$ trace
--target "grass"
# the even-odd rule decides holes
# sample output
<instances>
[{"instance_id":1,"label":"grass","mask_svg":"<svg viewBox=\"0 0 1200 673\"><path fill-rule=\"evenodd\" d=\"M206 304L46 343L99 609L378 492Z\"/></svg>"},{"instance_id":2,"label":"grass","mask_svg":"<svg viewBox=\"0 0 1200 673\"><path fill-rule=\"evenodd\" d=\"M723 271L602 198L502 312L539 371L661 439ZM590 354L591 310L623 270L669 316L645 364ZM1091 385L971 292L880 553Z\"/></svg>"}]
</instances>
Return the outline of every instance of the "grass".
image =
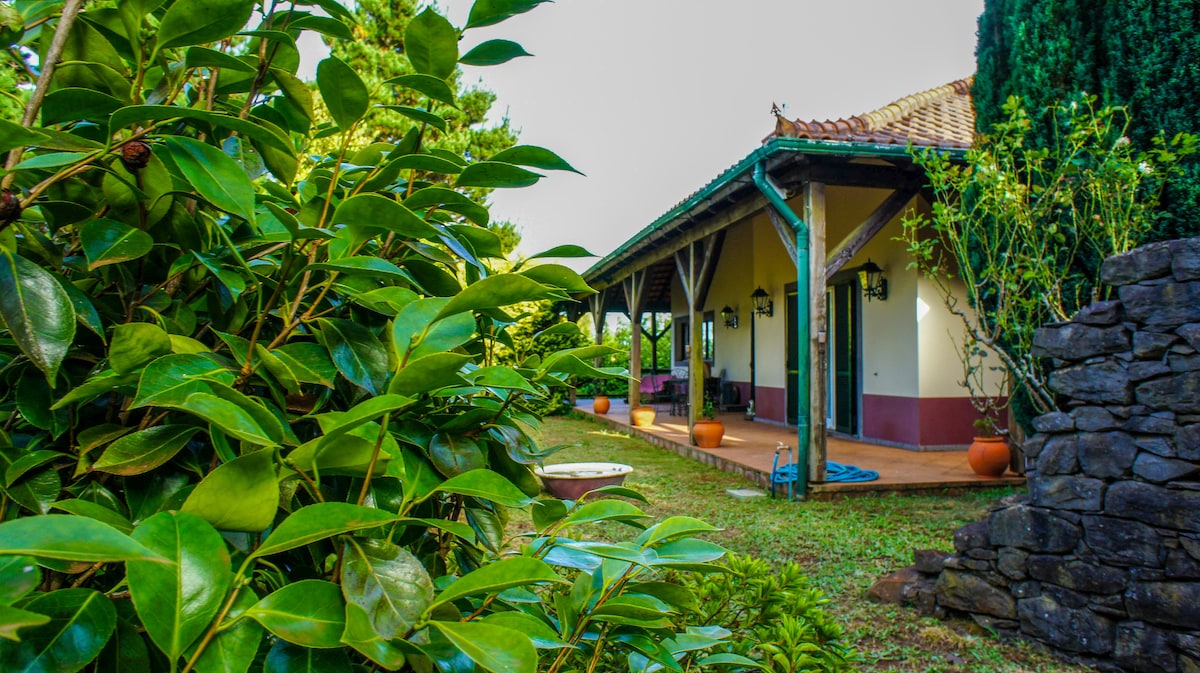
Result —
<instances>
[{"instance_id":1,"label":"grass","mask_svg":"<svg viewBox=\"0 0 1200 673\"><path fill-rule=\"evenodd\" d=\"M864 596L875 578L912 563L912 550L923 548L951 550L953 530L984 515L990 503L1012 491L996 490L961 496L882 496L799 503L763 498L739 501L725 494L726 489L753 487L748 481L669 452L587 420L556 417L548 419L542 432L545 444L568 444L550 462L601 461L628 463L636 468L625 484L642 492L652 503L644 509L656 519L681 514L697 517L723 529L708 538L732 551L757 555L775 564L792 559L805 566L812 582L831 599L829 610L840 621L867 661L861 670L932 673L978 671L1001 673L1075 673L1091 669L1068 665L1028 643L1000 641L969 621L921 618L911 609L871 603Z\"/></svg>"}]
</instances>

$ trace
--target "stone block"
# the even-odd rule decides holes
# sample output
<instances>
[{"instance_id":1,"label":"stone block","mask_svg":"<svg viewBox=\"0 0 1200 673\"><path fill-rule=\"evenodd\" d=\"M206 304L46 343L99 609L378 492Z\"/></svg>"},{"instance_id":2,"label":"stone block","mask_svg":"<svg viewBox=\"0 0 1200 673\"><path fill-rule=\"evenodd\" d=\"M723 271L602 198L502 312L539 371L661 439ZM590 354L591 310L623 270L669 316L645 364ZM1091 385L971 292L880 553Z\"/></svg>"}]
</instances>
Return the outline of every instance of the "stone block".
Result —
<instances>
[{"instance_id":1,"label":"stone block","mask_svg":"<svg viewBox=\"0 0 1200 673\"><path fill-rule=\"evenodd\" d=\"M1192 462L1163 457L1152 453L1140 452L1132 468L1133 473L1149 481L1157 483L1165 483L1192 475L1200 470L1200 466Z\"/></svg>"},{"instance_id":2,"label":"stone block","mask_svg":"<svg viewBox=\"0 0 1200 673\"><path fill-rule=\"evenodd\" d=\"M1036 357L1048 357L1071 361L1084 360L1093 357L1130 351L1131 345L1131 332L1121 324L1103 327L1077 323L1065 323L1060 325L1043 327L1035 330L1030 353Z\"/></svg>"},{"instance_id":3,"label":"stone block","mask_svg":"<svg viewBox=\"0 0 1200 673\"><path fill-rule=\"evenodd\" d=\"M1075 426L1078 430L1086 432L1097 432L1115 429L1119 426L1117 421L1109 410L1103 407L1095 406L1081 406L1072 410L1070 415L1073 417Z\"/></svg>"},{"instance_id":4,"label":"stone block","mask_svg":"<svg viewBox=\"0 0 1200 673\"><path fill-rule=\"evenodd\" d=\"M1109 486L1105 498L1105 510L1108 515L1139 521L1163 528L1192 532L1200 532L1200 492L1167 488L1142 482L1124 481Z\"/></svg>"},{"instance_id":5,"label":"stone block","mask_svg":"<svg viewBox=\"0 0 1200 673\"><path fill-rule=\"evenodd\" d=\"M1011 619L1017 616L1016 601L1009 592L996 587L972 573L954 570L946 570L939 576L936 586L937 599L939 604L947 608L972 613L981 613L997 617Z\"/></svg>"},{"instance_id":6,"label":"stone block","mask_svg":"<svg viewBox=\"0 0 1200 673\"><path fill-rule=\"evenodd\" d=\"M1168 551L1165 566L1165 574L1168 579L1195 579L1200 578L1200 561L1198 561L1182 549Z\"/></svg>"},{"instance_id":7,"label":"stone block","mask_svg":"<svg viewBox=\"0 0 1200 673\"><path fill-rule=\"evenodd\" d=\"M956 551L961 553L973 549L984 548L988 546L988 530L986 522L982 521L978 521L965 525L954 532L954 544Z\"/></svg>"},{"instance_id":8,"label":"stone block","mask_svg":"<svg viewBox=\"0 0 1200 673\"><path fill-rule=\"evenodd\" d=\"M1127 610L1132 618L1146 621L1151 623L1177 627L1192 630L1200 623L1200 582L1134 582L1125 593Z\"/></svg>"},{"instance_id":9,"label":"stone block","mask_svg":"<svg viewBox=\"0 0 1200 673\"><path fill-rule=\"evenodd\" d=\"M912 592L915 585L923 580L923 576L913 567L907 567L877 579L867 591L867 598L875 603L903 604Z\"/></svg>"},{"instance_id":10,"label":"stone block","mask_svg":"<svg viewBox=\"0 0 1200 673\"><path fill-rule=\"evenodd\" d=\"M1082 522L1085 544L1098 558L1107 563L1120 566L1138 566L1161 567L1164 553L1161 536L1151 526L1133 521L1105 516L1084 516Z\"/></svg>"},{"instance_id":11,"label":"stone block","mask_svg":"<svg viewBox=\"0 0 1200 673\"><path fill-rule=\"evenodd\" d=\"M918 572L930 575L937 575L944 569L946 561L954 555L952 553L929 549L920 549L914 551L914 566Z\"/></svg>"},{"instance_id":12,"label":"stone block","mask_svg":"<svg viewBox=\"0 0 1200 673\"><path fill-rule=\"evenodd\" d=\"M1043 555L1034 555L1029 558L1028 567L1029 576L1044 583L1049 583L1075 591L1096 594L1118 594L1125 588L1126 578L1122 571L1108 566L1065 560L1061 556Z\"/></svg>"},{"instance_id":13,"label":"stone block","mask_svg":"<svg viewBox=\"0 0 1200 673\"><path fill-rule=\"evenodd\" d=\"M1070 414L1056 411L1038 416L1033 419L1032 424L1035 430L1040 433L1058 433L1067 432L1075 429L1075 423Z\"/></svg>"},{"instance_id":14,"label":"stone block","mask_svg":"<svg viewBox=\"0 0 1200 673\"><path fill-rule=\"evenodd\" d=\"M1134 250L1109 257L1101 263L1101 279L1103 283L1113 286L1124 285L1162 277L1172 272L1172 257L1168 242L1158 242L1142 246Z\"/></svg>"},{"instance_id":15,"label":"stone block","mask_svg":"<svg viewBox=\"0 0 1200 673\"><path fill-rule=\"evenodd\" d=\"M1138 622L1128 622L1117 625L1113 658L1122 668L1133 673L1178 673L1177 656L1171 646L1169 634L1161 629Z\"/></svg>"},{"instance_id":16,"label":"stone block","mask_svg":"<svg viewBox=\"0 0 1200 673\"><path fill-rule=\"evenodd\" d=\"M1136 361L1129 364L1127 370L1130 380L1134 383L1139 383L1151 379L1171 374L1173 370L1166 364L1157 360L1151 361Z\"/></svg>"},{"instance_id":17,"label":"stone block","mask_svg":"<svg viewBox=\"0 0 1200 673\"><path fill-rule=\"evenodd\" d=\"M1123 320L1123 309L1119 301L1109 300L1096 301L1078 311L1072 320L1077 323L1082 323L1087 325L1104 326L1115 325Z\"/></svg>"},{"instance_id":18,"label":"stone block","mask_svg":"<svg viewBox=\"0 0 1200 673\"><path fill-rule=\"evenodd\" d=\"M1162 357L1172 345L1178 342L1179 338L1173 334L1139 330L1132 335L1132 351L1135 357L1145 360L1154 360Z\"/></svg>"},{"instance_id":19,"label":"stone block","mask_svg":"<svg viewBox=\"0 0 1200 673\"><path fill-rule=\"evenodd\" d=\"M1182 459L1200 461L1200 423L1182 426L1176 431L1175 440L1175 456Z\"/></svg>"},{"instance_id":20,"label":"stone block","mask_svg":"<svg viewBox=\"0 0 1200 673\"><path fill-rule=\"evenodd\" d=\"M1180 544L1181 548L1193 558L1200 559L1200 539L1196 539L1195 537L1186 535L1180 535L1178 541Z\"/></svg>"},{"instance_id":21,"label":"stone block","mask_svg":"<svg viewBox=\"0 0 1200 673\"><path fill-rule=\"evenodd\" d=\"M1174 331L1180 336L1194 349L1200 350L1200 323L1190 323L1181 326Z\"/></svg>"},{"instance_id":22,"label":"stone block","mask_svg":"<svg viewBox=\"0 0 1200 673\"><path fill-rule=\"evenodd\" d=\"M1129 285L1118 288L1118 294L1124 306L1129 319L1152 328L1158 327L1163 332L1188 323L1200 322L1200 282L1194 282Z\"/></svg>"},{"instance_id":23,"label":"stone block","mask_svg":"<svg viewBox=\"0 0 1200 673\"><path fill-rule=\"evenodd\" d=\"M1079 464L1083 472L1089 476L1100 479L1111 479L1126 475L1132 466L1137 454L1136 446L1132 436L1122 432L1108 432L1104 433L1085 433L1078 436L1077 455Z\"/></svg>"},{"instance_id":24,"label":"stone block","mask_svg":"<svg viewBox=\"0 0 1200 673\"><path fill-rule=\"evenodd\" d=\"M1064 476L1052 476L1032 480L1029 486L1032 497L1033 504L1040 507L1084 511L1097 511L1101 509L1104 484L1101 480L1086 477Z\"/></svg>"},{"instance_id":25,"label":"stone block","mask_svg":"<svg viewBox=\"0 0 1200 673\"><path fill-rule=\"evenodd\" d=\"M1167 355L1167 363L1171 371L1177 373L1200 370L1200 355L1192 354L1180 354L1172 352Z\"/></svg>"},{"instance_id":26,"label":"stone block","mask_svg":"<svg viewBox=\"0 0 1200 673\"><path fill-rule=\"evenodd\" d=\"M1135 441L1135 445L1139 451L1146 451L1159 456L1170 458L1176 456L1174 439L1160 436L1153 436L1151 437L1138 437Z\"/></svg>"},{"instance_id":27,"label":"stone block","mask_svg":"<svg viewBox=\"0 0 1200 673\"><path fill-rule=\"evenodd\" d=\"M1132 383L1125 366L1110 358L1100 362L1071 365L1052 371L1048 378L1048 387L1059 394L1081 401L1099 404L1129 404L1133 402Z\"/></svg>"},{"instance_id":28,"label":"stone block","mask_svg":"<svg viewBox=\"0 0 1200 673\"><path fill-rule=\"evenodd\" d=\"M1121 426L1122 430L1132 433L1145 434L1174 435L1176 428L1174 414L1170 412L1157 412L1151 415L1140 415L1131 417Z\"/></svg>"},{"instance_id":29,"label":"stone block","mask_svg":"<svg viewBox=\"0 0 1200 673\"><path fill-rule=\"evenodd\" d=\"M1018 610L1023 632L1052 646L1070 652L1104 655L1112 652L1115 642L1115 623L1111 619L1098 615L1087 609L1075 609L1062 606L1046 594L1034 598L1024 599L1018 602Z\"/></svg>"},{"instance_id":30,"label":"stone block","mask_svg":"<svg viewBox=\"0 0 1200 673\"><path fill-rule=\"evenodd\" d=\"M1128 617L1125 607L1123 595L1095 595L1090 597L1088 608L1099 614L1120 619L1124 619Z\"/></svg>"},{"instance_id":31,"label":"stone block","mask_svg":"<svg viewBox=\"0 0 1200 673\"><path fill-rule=\"evenodd\" d=\"M1078 439L1076 435L1056 435L1045 442L1041 450L1037 455L1036 470L1039 475L1075 474L1078 469L1078 453L1077 449Z\"/></svg>"},{"instance_id":32,"label":"stone block","mask_svg":"<svg viewBox=\"0 0 1200 673\"><path fill-rule=\"evenodd\" d=\"M997 565L997 569L1004 575L1012 580L1023 580L1027 578L1027 569L1026 565L1030 555L1022 550L1011 548L1003 548L998 552Z\"/></svg>"},{"instance_id":33,"label":"stone block","mask_svg":"<svg viewBox=\"0 0 1200 673\"><path fill-rule=\"evenodd\" d=\"M1181 413L1200 413L1200 371L1190 371L1156 379L1138 384L1135 392L1138 402L1162 410L1169 410Z\"/></svg>"},{"instance_id":34,"label":"stone block","mask_svg":"<svg viewBox=\"0 0 1200 673\"><path fill-rule=\"evenodd\" d=\"M1200 279L1200 242L1195 238L1183 239L1171 242L1172 260L1171 270L1174 278L1180 281Z\"/></svg>"},{"instance_id":35,"label":"stone block","mask_svg":"<svg viewBox=\"0 0 1200 673\"><path fill-rule=\"evenodd\" d=\"M1071 551L1080 540L1082 533L1081 527L1056 515L1048 510L1021 505L995 512L987 519L989 539L993 545L1019 548L1036 552L1061 553Z\"/></svg>"}]
</instances>

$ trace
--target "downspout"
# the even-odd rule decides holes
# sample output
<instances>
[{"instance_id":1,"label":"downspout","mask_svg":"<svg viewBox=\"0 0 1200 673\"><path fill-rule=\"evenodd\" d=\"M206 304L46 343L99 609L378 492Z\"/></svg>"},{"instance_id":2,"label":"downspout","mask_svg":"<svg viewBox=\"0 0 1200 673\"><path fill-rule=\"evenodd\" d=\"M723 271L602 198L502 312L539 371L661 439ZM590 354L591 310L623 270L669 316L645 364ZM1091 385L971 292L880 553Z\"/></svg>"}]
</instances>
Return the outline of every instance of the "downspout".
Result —
<instances>
[{"instance_id":1,"label":"downspout","mask_svg":"<svg viewBox=\"0 0 1200 673\"><path fill-rule=\"evenodd\" d=\"M806 496L809 474L810 434L810 395L811 361L810 338L809 235L808 227L790 207L769 179L763 161L758 161L753 167L753 181L769 203L793 230L796 236L797 293L797 311L798 369L800 373L797 388L797 396L800 407L797 411L797 481L795 487L796 498Z\"/></svg>"}]
</instances>

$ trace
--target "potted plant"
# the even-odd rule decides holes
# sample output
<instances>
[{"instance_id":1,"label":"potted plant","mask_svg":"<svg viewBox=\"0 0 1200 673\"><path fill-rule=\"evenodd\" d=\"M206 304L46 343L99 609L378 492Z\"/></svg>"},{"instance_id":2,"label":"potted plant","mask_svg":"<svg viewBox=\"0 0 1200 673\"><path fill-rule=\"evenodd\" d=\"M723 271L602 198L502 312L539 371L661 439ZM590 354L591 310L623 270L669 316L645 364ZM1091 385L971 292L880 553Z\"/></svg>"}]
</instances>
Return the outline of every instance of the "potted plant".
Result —
<instances>
[{"instance_id":1,"label":"potted plant","mask_svg":"<svg viewBox=\"0 0 1200 673\"><path fill-rule=\"evenodd\" d=\"M653 406L645 405L635 407L630 410L630 414L631 424L635 427L648 427L653 425L656 415L656 411Z\"/></svg>"},{"instance_id":2,"label":"potted plant","mask_svg":"<svg viewBox=\"0 0 1200 673\"><path fill-rule=\"evenodd\" d=\"M1008 389L1008 371L1005 366L985 366L988 350L968 336L960 350L960 360L963 364L964 378L960 383L967 389L973 407L980 416L972 422L977 433L968 449L968 464L980 476L999 477L1005 472L1011 462L1011 454L1007 439L1007 429L1000 420L1011 399L1002 393Z\"/></svg>"},{"instance_id":3,"label":"potted plant","mask_svg":"<svg viewBox=\"0 0 1200 673\"><path fill-rule=\"evenodd\" d=\"M611 401L607 395L597 394L593 400L593 409L594 413L601 415L607 414L611 406Z\"/></svg>"},{"instance_id":4,"label":"potted plant","mask_svg":"<svg viewBox=\"0 0 1200 673\"><path fill-rule=\"evenodd\" d=\"M725 430L723 422L716 417L716 411L711 398L707 395L703 406L693 428L693 443L701 448L715 448L720 446Z\"/></svg>"}]
</instances>

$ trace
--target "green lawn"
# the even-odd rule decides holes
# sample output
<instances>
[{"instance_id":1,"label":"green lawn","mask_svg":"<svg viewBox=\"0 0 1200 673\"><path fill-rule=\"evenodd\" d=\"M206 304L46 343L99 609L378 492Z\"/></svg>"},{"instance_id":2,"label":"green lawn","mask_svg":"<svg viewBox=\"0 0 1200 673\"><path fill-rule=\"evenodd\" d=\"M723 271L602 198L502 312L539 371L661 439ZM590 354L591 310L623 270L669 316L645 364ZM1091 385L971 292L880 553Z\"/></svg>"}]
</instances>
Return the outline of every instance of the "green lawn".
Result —
<instances>
[{"instance_id":1,"label":"green lawn","mask_svg":"<svg viewBox=\"0 0 1200 673\"><path fill-rule=\"evenodd\" d=\"M737 500L725 494L726 489L751 487L747 481L607 429L589 420L550 418L543 429L544 443L569 445L546 462L609 461L631 464L636 470L625 483L642 492L652 502L646 510L656 518L686 513L724 529L709 538L733 551L758 555L774 563L793 559L805 566L813 582L831 598L830 610L837 616L866 659L863 671L947 672L961 671L1066 673L1091 670L1061 663L1027 643L1000 642L968 621L923 619L912 610L874 604L863 597L875 578L911 563L912 551L918 548L952 549L953 530L982 516L989 504L1010 491L998 490L965 496L887 496L854 498L828 502L791 503L783 499Z\"/></svg>"}]
</instances>

